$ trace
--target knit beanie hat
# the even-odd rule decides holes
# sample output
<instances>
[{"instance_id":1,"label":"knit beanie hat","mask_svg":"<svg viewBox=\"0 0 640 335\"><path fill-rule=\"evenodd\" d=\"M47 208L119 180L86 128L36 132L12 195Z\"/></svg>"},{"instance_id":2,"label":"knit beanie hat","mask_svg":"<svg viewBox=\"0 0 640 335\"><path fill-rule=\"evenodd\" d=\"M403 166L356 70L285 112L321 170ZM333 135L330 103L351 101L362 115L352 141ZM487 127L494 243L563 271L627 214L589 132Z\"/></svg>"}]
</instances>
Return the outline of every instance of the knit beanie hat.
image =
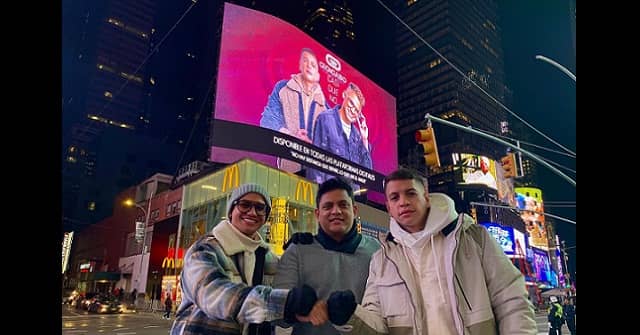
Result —
<instances>
[{"instance_id":1,"label":"knit beanie hat","mask_svg":"<svg viewBox=\"0 0 640 335\"><path fill-rule=\"evenodd\" d=\"M255 193L259 194L263 197L267 207L266 210L266 215L268 218L271 208L271 202L270 197L268 193L264 187L260 185L252 183L247 183L240 186L233 190L230 197L227 202L227 217L231 218L231 213L233 209L233 203L248 193Z\"/></svg>"}]
</instances>

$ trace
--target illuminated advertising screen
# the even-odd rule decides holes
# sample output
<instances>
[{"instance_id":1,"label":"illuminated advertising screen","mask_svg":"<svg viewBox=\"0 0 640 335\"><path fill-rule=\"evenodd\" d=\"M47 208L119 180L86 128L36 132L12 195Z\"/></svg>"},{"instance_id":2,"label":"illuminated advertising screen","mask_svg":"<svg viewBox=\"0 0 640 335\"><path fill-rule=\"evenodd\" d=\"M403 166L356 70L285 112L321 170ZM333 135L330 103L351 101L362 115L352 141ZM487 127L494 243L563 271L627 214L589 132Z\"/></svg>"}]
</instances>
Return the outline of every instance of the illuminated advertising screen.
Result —
<instances>
[{"instance_id":1,"label":"illuminated advertising screen","mask_svg":"<svg viewBox=\"0 0 640 335\"><path fill-rule=\"evenodd\" d=\"M320 183L330 175L342 175L371 190L383 192L383 175L397 169L396 99L336 55L292 25L272 16L257 11L226 3L223 20L215 106L211 134L210 161L229 163L248 157L289 172L305 171L306 177Z\"/></svg>"},{"instance_id":2,"label":"illuminated advertising screen","mask_svg":"<svg viewBox=\"0 0 640 335\"><path fill-rule=\"evenodd\" d=\"M544 210L541 190L536 188L525 187L515 188L516 196L516 207L523 210L520 214L529 235L529 241L530 245L547 250L548 246L547 232L546 232L544 216L543 214Z\"/></svg>"},{"instance_id":3,"label":"illuminated advertising screen","mask_svg":"<svg viewBox=\"0 0 640 335\"><path fill-rule=\"evenodd\" d=\"M462 177L463 179L462 184L482 184L497 190L496 163L495 161L485 156L463 153L453 153L452 156L453 160L454 170L462 170Z\"/></svg>"},{"instance_id":4,"label":"illuminated advertising screen","mask_svg":"<svg viewBox=\"0 0 640 335\"><path fill-rule=\"evenodd\" d=\"M517 258L525 258L527 244L526 243L525 234L516 229L513 229L514 237L516 252L514 253L514 257ZM519 246L519 251L518 249Z\"/></svg>"},{"instance_id":5,"label":"illuminated advertising screen","mask_svg":"<svg viewBox=\"0 0 640 335\"><path fill-rule=\"evenodd\" d=\"M553 277L550 260L547 251L541 250L542 249L533 248L533 265L537 280L544 283L551 283L555 281Z\"/></svg>"},{"instance_id":6,"label":"illuminated advertising screen","mask_svg":"<svg viewBox=\"0 0 640 335\"><path fill-rule=\"evenodd\" d=\"M494 238L498 243L506 254L512 256L515 254L516 250L515 246L515 242L514 229L511 227L504 226L494 223L489 222L485 222L480 224L485 226L488 231Z\"/></svg>"}]
</instances>

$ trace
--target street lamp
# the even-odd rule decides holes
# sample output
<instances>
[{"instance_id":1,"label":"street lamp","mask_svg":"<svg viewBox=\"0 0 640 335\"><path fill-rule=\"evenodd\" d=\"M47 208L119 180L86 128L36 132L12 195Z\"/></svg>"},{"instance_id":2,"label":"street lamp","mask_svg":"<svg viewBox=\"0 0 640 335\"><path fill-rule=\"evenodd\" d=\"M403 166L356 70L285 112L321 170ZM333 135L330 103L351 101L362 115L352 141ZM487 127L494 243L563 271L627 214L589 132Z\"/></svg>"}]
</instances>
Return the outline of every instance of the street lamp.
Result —
<instances>
[{"instance_id":1,"label":"street lamp","mask_svg":"<svg viewBox=\"0 0 640 335\"><path fill-rule=\"evenodd\" d=\"M544 61L554 66L559 69L564 73L571 78L576 82L576 75L571 72L563 66L547 57L540 55L536 55L535 57L536 59Z\"/></svg>"},{"instance_id":2,"label":"street lamp","mask_svg":"<svg viewBox=\"0 0 640 335\"><path fill-rule=\"evenodd\" d=\"M138 292L145 292L142 286L142 279L141 281L144 256L146 244L146 231L148 226L151 202L151 198L153 197L153 192L148 200L148 207L145 211L145 208L136 203L131 199L126 199L123 204L128 207L132 207L134 206L142 211L145 217L143 231L141 252L140 253L140 263L138 277Z\"/></svg>"}]
</instances>

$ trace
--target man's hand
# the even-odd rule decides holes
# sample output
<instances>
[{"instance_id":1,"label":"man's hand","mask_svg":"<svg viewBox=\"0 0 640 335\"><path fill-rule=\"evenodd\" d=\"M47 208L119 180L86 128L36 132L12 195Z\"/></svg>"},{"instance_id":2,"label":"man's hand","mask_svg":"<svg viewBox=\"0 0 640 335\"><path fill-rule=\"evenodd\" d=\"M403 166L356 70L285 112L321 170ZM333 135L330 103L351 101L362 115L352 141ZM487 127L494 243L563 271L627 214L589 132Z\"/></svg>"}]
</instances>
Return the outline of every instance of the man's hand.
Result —
<instances>
[{"instance_id":1,"label":"man's hand","mask_svg":"<svg viewBox=\"0 0 640 335\"><path fill-rule=\"evenodd\" d=\"M369 130L366 121L366 117L361 113L358 117L358 123L360 131L364 146L367 150L369 149L368 144L368 140Z\"/></svg>"},{"instance_id":2,"label":"man's hand","mask_svg":"<svg viewBox=\"0 0 640 335\"><path fill-rule=\"evenodd\" d=\"M307 232L298 232L293 234L289 240L284 244L283 249L286 250L292 243L295 244L312 244L313 242L313 236L311 233Z\"/></svg>"},{"instance_id":3,"label":"man's hand","mask_svg":"<svg viewBox=\"0 0 640 335\"><path fill-rule=\"evenodd\" d=\"M329 318L328 314L328 310L327 303L323 300L318 300L313 307L311 311L308 316L296 315L297 320L301 322L310 322L314 326L319 326L327 322Z\"/></svg>"},{"instance_id":4,"label":"man's hand","mask_svg":"<svg viewBox=\"0 0 640 335\"><path fill-rule=\"evenodd\" d=\"M332 323L336 325L342 325L346 324L351 317L355 311L357 304L353 292L349 290L342 291L336 291L332 292L328 300L329 318Z\"/></svg>"},{"instance_id":5,"label":"man's hand","mask_svg":"<svg viewBox=\"0 0 640 335\"><path fill-rule=\"evenodd\" d=\"M312 143L311 139L309 139L308 134L306 129L300 129L296 132L295 136L300 139L308 143Z\"/></svg>"}]
</instances>

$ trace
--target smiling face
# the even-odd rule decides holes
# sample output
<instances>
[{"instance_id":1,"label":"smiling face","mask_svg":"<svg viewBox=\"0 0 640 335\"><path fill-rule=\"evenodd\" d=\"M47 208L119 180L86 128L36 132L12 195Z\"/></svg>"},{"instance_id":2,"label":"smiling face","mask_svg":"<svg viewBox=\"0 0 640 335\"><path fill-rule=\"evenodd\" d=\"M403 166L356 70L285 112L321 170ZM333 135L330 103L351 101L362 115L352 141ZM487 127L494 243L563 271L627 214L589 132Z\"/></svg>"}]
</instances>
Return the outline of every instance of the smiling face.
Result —
<instances>
[{"instance_id":1,"label":"smiling face","mask_svg":"<svg viewBox=\"0 0 640 335\"><path fill-rule=\"evenodd\" d=\"M355 91L349 89L344 91L343 96L344 100L342 109L343 111L342 120L348 123L352 123L355 122L359 115L361 110L362 110L362 106Z\"/></svg>"},{"instance_id":2,"label":"smiling face","mask_svg":"<svg viewBox=\"0 0 640 335\"><path fill-rule=\"evenodd\" d=\"M318 203L318 207L315 211L316 218L322 230L333 239L340 242L351 229L353 225L355 216L357 215L358 210L349 196L346 190L342 189L334 189L323 194Z\"/></svg>"},{"instance_id":3,"label":"smiling face","mask_svg":"<svg viewBox=\"0 0 640 335\"><path fill-rule=\"evenodd\" d=\"M425 187L418 181L414 179L398 179L388 181L385 188L386 202L386 206L389 213L404 230L408 232L413 233L423 230L425 226L430 204Z\"/></svg>"},{"instance_id":4,"label":"smiling face","mask_svg":"<svg viewBox=\"0 0 640 335\"><path fill-rule=\"evenodd\" d=\"M231 223L234 227L247 236L252 237L261 226L265 224L266 220L266 204L263 197L257 193L248 193L239 198L233 209L231 215Z\"/></svg>"}]
</instances>

